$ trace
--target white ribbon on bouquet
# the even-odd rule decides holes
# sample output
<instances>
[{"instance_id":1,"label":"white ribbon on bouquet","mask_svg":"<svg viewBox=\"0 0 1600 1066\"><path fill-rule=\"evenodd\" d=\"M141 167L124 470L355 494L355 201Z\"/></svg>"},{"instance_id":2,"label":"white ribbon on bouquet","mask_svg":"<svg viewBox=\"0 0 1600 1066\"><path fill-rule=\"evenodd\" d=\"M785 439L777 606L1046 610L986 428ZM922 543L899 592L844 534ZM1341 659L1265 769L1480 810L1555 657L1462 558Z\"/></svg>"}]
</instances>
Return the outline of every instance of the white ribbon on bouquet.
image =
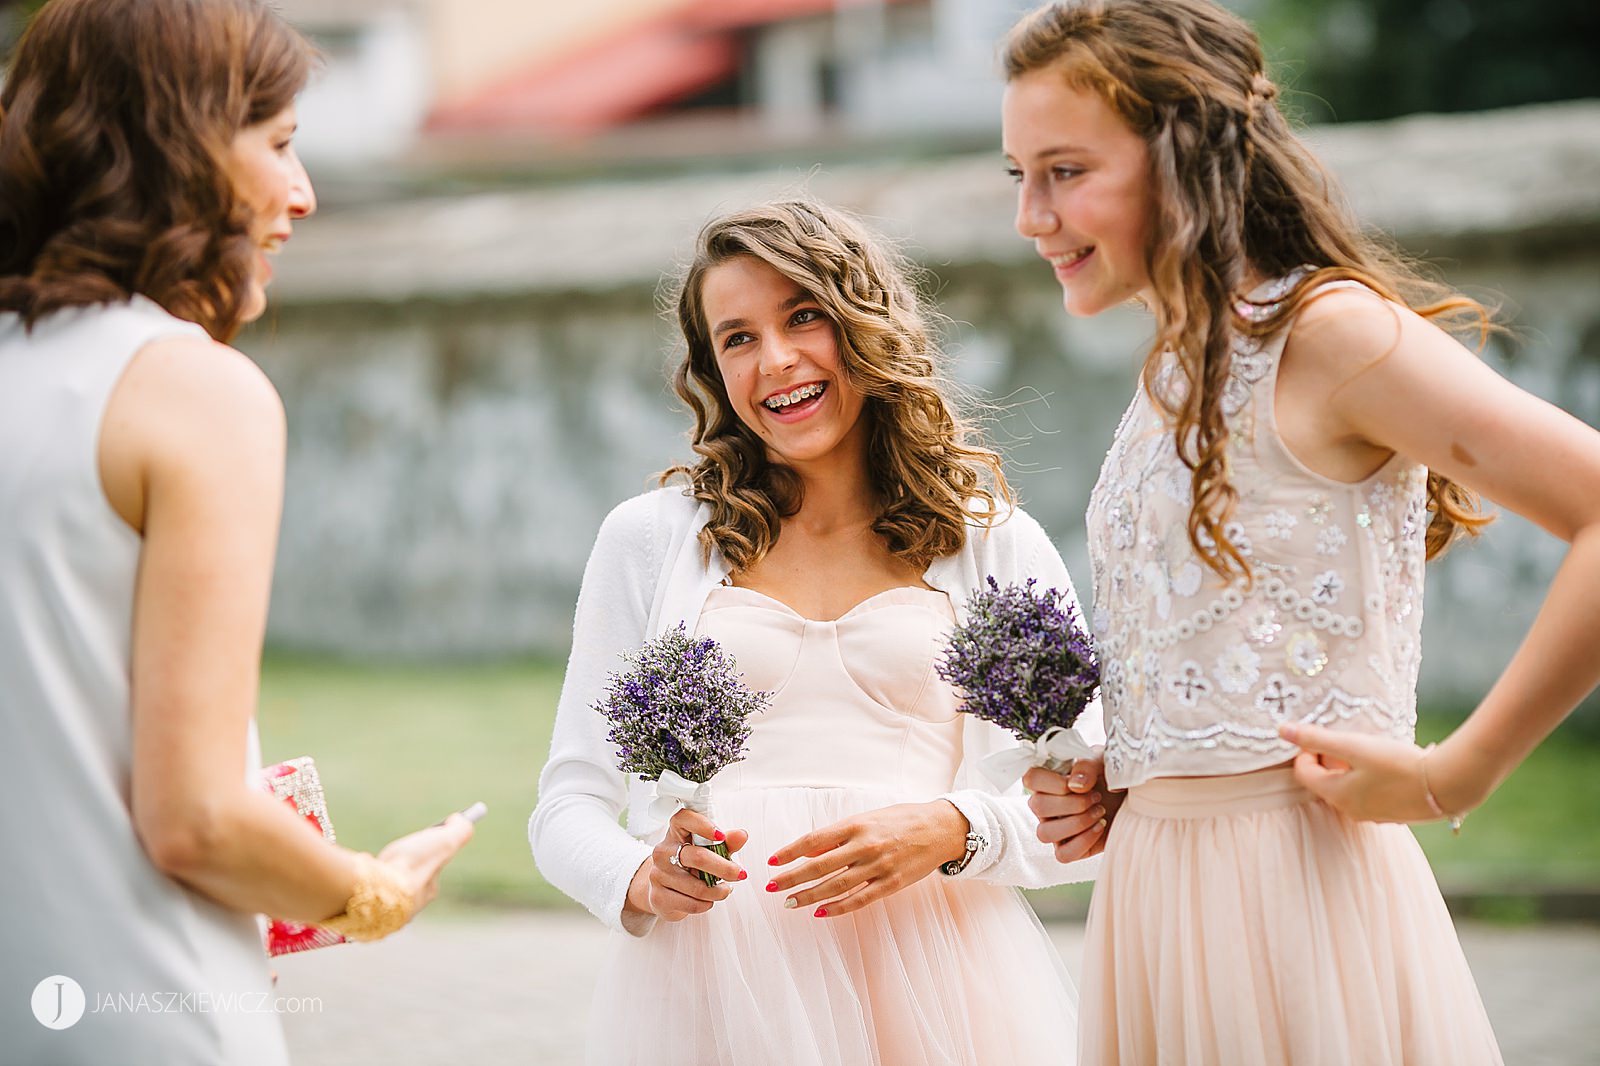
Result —
<instances>
[{"instance_id":1,"label":"white ribbon on bouquet","mask_svg":"<svg viewBox=\"0 0 1600 1066\"><path fill-rule=\"evenodd\" d=\"M663 770L655 782L651 800L647 810L651 816L663 822L667 821L680 809L687 809L709 817L711 813L711 791L709 782L703 783L692 782L671 770ZM692 833L693 843L700 846L708 846L714 842L710 839Z\"/></svg>"},{"instance_id":2,"label":"white ribbon on bouquet","mask_svg":"<svg viewBox=\"0 0 1600 1066\"><path fill-rule=\"evenodd\" d=\"M1011 788L1031 767L1042 767L1054 770L1063 769L1074 760L1096 758L1096 753L1071 727L1057 727L1048 728L1037 740L1020 740L1016 746L990 754L980 761L980 771L1002 791Z\"/></svg>"}]
</instances>

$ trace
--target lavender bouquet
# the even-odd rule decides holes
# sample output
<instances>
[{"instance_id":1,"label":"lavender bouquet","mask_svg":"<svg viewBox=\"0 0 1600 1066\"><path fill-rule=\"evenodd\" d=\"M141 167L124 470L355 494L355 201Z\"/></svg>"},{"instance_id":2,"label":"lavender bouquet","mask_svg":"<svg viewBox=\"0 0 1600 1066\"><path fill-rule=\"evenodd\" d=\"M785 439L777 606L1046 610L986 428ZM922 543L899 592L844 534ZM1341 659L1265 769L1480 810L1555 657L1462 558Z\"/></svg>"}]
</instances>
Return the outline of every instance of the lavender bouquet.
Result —
<instances>
[{"instance_id":1,"label":"lavender bouquet","mask_svg":"<svg viewBox=\"0 0 1600 1066\"><path fill-rule=\"evenodd\" d=\"M691 639L682 623L624 657L632 669L610 676L604 696L593 706L612 724L607 739L616 745L619 769L657 784L650 812L665 821L682 806L710 817L710 777L743 757L751 728L747 718L768 706L771 693L750 690L742 682L734 660L712 638ZM728 857L727 845L695 835L693 842ZM696 871L707 884L717 884L719 879L702 871Z\"/></svg>"},{"instance_id":2,"label":"lavender bouquet","mask_svg":"<svg viewBox=\"0 0 1600 1066\"><path fill-rule=\"evenodd\" d=\"M963 694L965 711L1009 730L1020 739L1018 747L987 756L979 766L1000 789L1010 788L1031 765L1061 771L1075 759L1092 757L1093 752L1072 728L1099 688L1099 667L1091 639L1082 628L1075 608L1058 589L1035 591L1035 580L1002 588L993 577L967 600L967 620L953 629L935 670Z\"/></svg>"}]
</instances>

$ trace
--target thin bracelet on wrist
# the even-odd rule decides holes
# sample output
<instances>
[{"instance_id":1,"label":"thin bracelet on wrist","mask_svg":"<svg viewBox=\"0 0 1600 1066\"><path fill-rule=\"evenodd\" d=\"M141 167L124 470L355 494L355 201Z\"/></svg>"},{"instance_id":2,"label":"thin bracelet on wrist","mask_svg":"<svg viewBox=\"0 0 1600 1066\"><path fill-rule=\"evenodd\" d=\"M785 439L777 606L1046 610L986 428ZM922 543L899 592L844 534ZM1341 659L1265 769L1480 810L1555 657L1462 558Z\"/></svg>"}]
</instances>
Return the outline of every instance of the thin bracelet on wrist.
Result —
<instances>
[{"instance_id":1,"label":"thin bracelet on wrist","mask_svg":"<svg viewBox=\"0 0 1600 1066\"><path fill-rule=\"evenodd\" d=\"M1419 769L1425 797L1430 808L1435 817L1447 821L1454 836L1460 834L1465 814L1451 814L1446 812L1438 801L1430 785L1427 774L1427 759L1437 745L1431 742L1423 749L1419 764Z\"/></svg>"},{"instance_id":2,"label":"thin bracelet on wrist","mask_svg":"<svg viewBox=\"0 0 1600 1066\"><path fill-rule=\"evenodd\" d=\"M960 873L968 866L979 851L988 845L988 840L976 831L970 831L966 834L964 854L959 858L945 862L939 868L940 872L947 876L954 876Z\"/></svg>"}]
</instances>

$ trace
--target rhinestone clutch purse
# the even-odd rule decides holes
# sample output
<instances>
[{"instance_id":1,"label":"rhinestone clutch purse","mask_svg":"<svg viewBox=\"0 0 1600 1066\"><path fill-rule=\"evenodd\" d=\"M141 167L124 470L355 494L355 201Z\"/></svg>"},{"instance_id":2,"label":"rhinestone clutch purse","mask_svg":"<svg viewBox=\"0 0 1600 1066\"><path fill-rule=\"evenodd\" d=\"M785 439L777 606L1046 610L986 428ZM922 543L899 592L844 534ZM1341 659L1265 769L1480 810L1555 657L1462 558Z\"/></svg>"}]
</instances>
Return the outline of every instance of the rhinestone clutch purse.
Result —
<instances>
[{"instance_id":1,"label":"rhinestone clutch purse","mask_svg":"<svg viewBox=\"0 0 1600 1066\"><path fill-rule=\"evenodd\" d=\"M313 758L306 756L262 768L260 779L262 787L286 803L329 842L335 842L335 834L327 812L324 792ZM265 941L268 954L274 956L309 950L346 942L346 938L331 930L318 926L269 917L266 922Z\"/></svg>"}]
</instances>

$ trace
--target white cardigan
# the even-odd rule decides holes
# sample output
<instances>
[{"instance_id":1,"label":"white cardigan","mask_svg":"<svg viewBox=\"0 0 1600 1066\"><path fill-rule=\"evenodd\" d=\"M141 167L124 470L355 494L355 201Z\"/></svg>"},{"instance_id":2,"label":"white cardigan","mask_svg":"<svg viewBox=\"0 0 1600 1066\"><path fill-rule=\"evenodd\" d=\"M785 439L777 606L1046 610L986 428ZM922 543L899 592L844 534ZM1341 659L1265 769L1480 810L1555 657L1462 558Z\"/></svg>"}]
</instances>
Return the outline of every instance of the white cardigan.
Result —
<instances>
[{"instance_id":1,"label":"white cardigan","mask_svg":"<svg viewBox=\"0 0 1600 1066\"><path fill-rule=\"evenodd\" d=\"M561 692L548 761L540 777L538 804L528 823L533 858L548 881L578 901L609 926L642 937L654 926L654 917L623 913L628 886L665 826L646 812L652 785L617 770L605 720L593 707L602 696L608 675L624 667L621 656L682 621L693 632L707 595L730 572L726 561L715 551L706 566L698 537L710 510L676 486L645 493L618 505L603 522L585 570L575 616L572 649ZM1020 784L1000 795L978 771L978 759L1016 743L1007 730L967 715L963 725L963 758L949 799L987 843L957 877L1024 887L1039 887L1094 878L1099 857L1062 865L1036 835L1036 823ZM923 577L928 585L949 594L958 620L964 620L966 596L991 574L1002 584L1036 578L1041 586L1062 589L1076 602L1067 569L1041 527L1019 508L991 529L974 525L961 552L935 561ZM1104 743L1102 717L1097 703L1084 711L1077 727L1090 744ZM626 829L617 819L627 809Z\"/></svg>"}]
</instances>

